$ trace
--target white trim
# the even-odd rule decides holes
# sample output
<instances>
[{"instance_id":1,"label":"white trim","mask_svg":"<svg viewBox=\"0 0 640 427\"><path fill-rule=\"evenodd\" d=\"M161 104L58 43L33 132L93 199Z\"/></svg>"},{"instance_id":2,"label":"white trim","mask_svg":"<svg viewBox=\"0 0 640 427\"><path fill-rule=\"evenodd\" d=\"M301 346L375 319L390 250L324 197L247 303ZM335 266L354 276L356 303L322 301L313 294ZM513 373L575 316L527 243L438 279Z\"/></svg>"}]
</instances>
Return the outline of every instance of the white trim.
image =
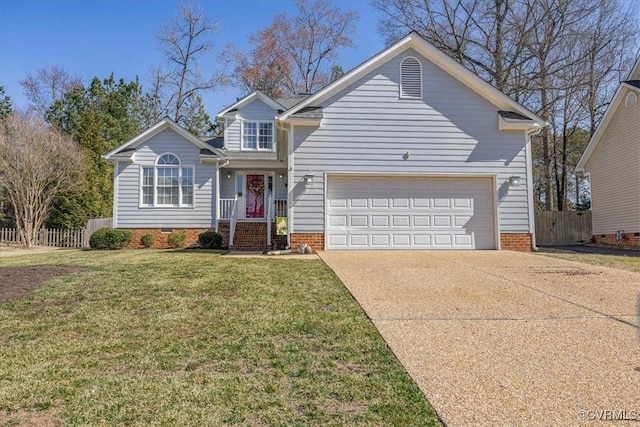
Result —
<instances>
[{"instance_id":1,"label":"white trim","mask_svg":"<svg viewBox=\"0 0 640 427\"><path fill-rule=\"evenodd\" d=\"M195 165L157 165L157 161L161 155L156 158L154 165L150 165L138 164L139 189L138 206L139 209L166 209L170 208L187 209L192 209L196 207L196 170ZM158 169L169 169L174 168L178 169L178 187L179 205L167 204L158 204ZM152 169L153 173L153 205L143 204L144 198L143 189L144 169ZM183 204L182 178L184 169L190 169L192 172L192 194L193 200L191 204ZM117 197L117 193L114 193L114 198ZM179 156L175 157L180 161ZM167 154L173 153L163 153L162 155Z\"/></svg>"},{"instance_id":2,"label":"white trim","mask_svg":"<svg viewBox=\"0 0 640 427\"><path fill-rule=\"evenodd\" d=\"M495 236L495 242L496 250L501 250L501 238L500 221L499 200L499 196L498 177L495 173L491 177L492 187L493 185L493 191L492 193L494 210L493 214L494 218Z\"/></svg>"},{"instance_id":3,"label":"white trim","mask_svg":"<svg viewBox=\"0 0 640 427\"><path fill-rule=\"evenodd\" d=\"M535 128L535 122L532 120L510 119L506 119L498 113L498 130L502 131L503 130L527 130Z\"/></svg>"},{"instance_id":4,"label":"white trim","mask_svg":"<svg viewBox=\"0 0 640 427\"><path fill-rule=\"evenodd\" d=\"M626 95L625 100L625 107L630 107L638 102L638 97L635 92L630 92Z\"/></svg>"},{"instance_id":5,"label":"white trim","mask_svg":"<svg viewBox=\"0 0 640 427\"><path fill-rule=\"evenodd\" d=\"M492 186L493 209L494 225L495 230L494 241L496 250L500 250L500 226L499 203L499 197L498 178L496 174L464 174L454 173L448 174L412 173L408 174L400 172L383 173L361 172L324 172L324 190L323 211L324 225L323 229L325 240L324 250L327 250L327 236L328 220L327 216L328 212L326 205L327 204L328 180L332 177L364 177L369 176L374 177L405 178L410 178L414 177L427 179L432 178L454 178L465 179L474 178L489 179Z\"/></svg>"},{"instance_id":6,"label":"white trim","mask_svg":"<svg viewBox=\"0 0 640 427\"><path fill-rule=\"evenodd\" d=\"M115 160L114 169L113 185L114 191L113 207L112 222L112 227L117 229L118 221L118 209L119 177L119 166L120 162Z\"/></svg>"},{"instance_id":7,"label":"white trim","mask_svg":"<svg viewBox=\"0 0 640 427\"><path fill-rule=\"evenodd\" d=\"M215 188L215 195L214 199L215 207L215 223L214 225L215 229L216 234L219 230L220 208L220 166L219 162L216 163L215 176L216 181ZM194 203L195 201L195 191L194 193Z\"/></svg>"},{"instance_id":8,"label":"white trim","mask_svg":"<svg viewBox=\"0 0 640 427\"><path fill-rule=\"evenodd\" d=\"M182 166L180 158L175 154L171 152L164 152L157 156L154 165L164 167L171 167ZM174 157L177 159L178 163L177 165L171 164L165 164L159 165L158 163L161 157L167 155L169 155Z\"/></svg>"},{"instance_id":9,"label":"white trim","mask_svg":"<svg viewBox=\"0 0 640 427\"><path fill-rule=\"evenodd\" d=\"M423 83L422 64L420 60L414 56L409 55L404 58L400 61L399 68L400 83L399 88L399 99L423 99L424 94L423 89ZM418 65L419 70L420 88L419 86L420 91L420 95L418 97L414 96L410 96L404 95L403 97L403 86L404 80L403 69L403 65L408 59L412 59L416 61Z\"/></svg>"},{"instance_id":10,"label":"white trim","mask_svg":"<svg viewBox=\"0 0 640 427\"><path fill-rule=\"evenodd\" d=\"M261 91L257 90L233 104L227 107L216 115L216 117L222 117L226 114L233 110L240 109L245 106L249 104L257 99L260 100L275 110L286 110L286 108L282 105Z\"/></svg>"},{"instance_id":11,"label":"white trim","mask_svg":"<svg viewBox=\"0 0 640 427\"><path fill-rule=\"evenodd\" d=\"M266 222L268 197L268 178L271 177L272 181L272 187L271 191L273 196L275 196L275 171L271 170L263 171L265 170L254 170L251 169L247 170L235 170L235 177L236 197L242 197L243 201L242 205L243 209L242 211L238 210L238 215L237 220L244 222ZM265 187L263 195L264 199L264 217L260 218L246 218L246 200L248 191L247 190L247 175L263 175L265 178ZM237 196L238 192L237 185L238 180L237 179L238 176L242 176L243 185L242 192L243 196Z\"/></svg>"},{"instance_id":12,"label":"white trim","mask_svg":"<svg viewBox=\"0 0 640 427\"><path fill-rule=\"evenodd\" d=\"M288 118L287 123L291 123L302 126L308 125L311 126L321 126L322 121L323 120L319 118L301 117L297 117L293 116Z\"/></svg>"},{"instance_id":13,"label":"white trim","mask_svg":"<svg viewBox=\"0 0 640 427\"><path fill-rule=\"evenodd\" d=\"M280 121L288 121L291 115L303 108L312 105L317 105L350 85L373 70L379 67L407 49L412 48L437 66L486 99L501 110L513 111L530 118L535 122L534 128L546 126L546 122L523 106L511 99L494 87L435 47L414 31L407 36L354 69L289 110L278 116Z\"/></svg>"},{"instance_id":14,"label":"white trim","mask_svg":"<svg viewBox=\"0 0 640 427\"><path fill-rule=\"evenodd\" d=\"M289 248L291 244L290 236L294 231L294 198L293 191L295 187L294 151L294 139L295 125L290 123L288 134L288 162L287 185L287 207L288 227L289 235L288 240Z\"/></svg>"},{"instance_id":15,"label":"white trim","mask_svg":"<svg viewBox=\"0 0 640 427\"><path fill-rule=\"evenodd\" d=\"M124 149L137 146L145 142L154 136L166 129L170 129L174 131L191 143L202 149L207 149L217 154L220 159L220 156L215 149L199 139L192 134L181 127L172 120L168 118L164 118L153 126L147 129L128 141L112 150L103 156L106 160L110 160L112 156Z\"/></svg>"},{"instance_id":16,"label":"white trim","mask_svg":"<svg viewBox=\"0 0 640 427\"><path fill-rule=\"evenodd\" d=\"M531 235L532 242L535 242L535 219L533 195L533 179L531 179L532 173L532 163L531 140L531 136L527 133L525 133L525 149L526 169L526 173L525 180L526 178L527 197L529 221L529 232Z\"/></svg>"},{"instance_id":17,"label":"white trim","mask_svg":"<svg viewBox=\"0 0 640 427\"><path fill-rule=\"evenodd\" d=\"M275 121L269 120L255 120L243 119L239 119L241 128L240 137L240 151L257 152L275 152L277 143L276 138L276 125ZM246 148L244 142L244 131L245 123L256 123L256 148ZM271 142L272 148L270 149L260 148L260 124L271 124L272 129L271 134L272 141Z\"/></svg>"}]
</instances>

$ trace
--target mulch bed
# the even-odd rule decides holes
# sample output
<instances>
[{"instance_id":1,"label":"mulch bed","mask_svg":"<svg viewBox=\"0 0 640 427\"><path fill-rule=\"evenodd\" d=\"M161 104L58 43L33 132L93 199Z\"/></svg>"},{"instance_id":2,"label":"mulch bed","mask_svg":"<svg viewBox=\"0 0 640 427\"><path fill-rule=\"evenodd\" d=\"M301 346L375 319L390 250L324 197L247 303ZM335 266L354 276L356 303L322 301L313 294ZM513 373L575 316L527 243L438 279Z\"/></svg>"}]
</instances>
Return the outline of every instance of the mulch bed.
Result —
<instances>
[{"instance_id":1,"label":"mulch bed","mask_svg":"<svg viewBox=\"0 0 640 427\"><path fill-rule=\"evenodd\" d=\"M49 265L44 265L40 266L14 267L6 267L0 268L0 303L5 302L18 300L24 297L50 279L60 276L76 272L84 271L87 269L76 267L61 266Z\"/></svg>"}]
</instances>

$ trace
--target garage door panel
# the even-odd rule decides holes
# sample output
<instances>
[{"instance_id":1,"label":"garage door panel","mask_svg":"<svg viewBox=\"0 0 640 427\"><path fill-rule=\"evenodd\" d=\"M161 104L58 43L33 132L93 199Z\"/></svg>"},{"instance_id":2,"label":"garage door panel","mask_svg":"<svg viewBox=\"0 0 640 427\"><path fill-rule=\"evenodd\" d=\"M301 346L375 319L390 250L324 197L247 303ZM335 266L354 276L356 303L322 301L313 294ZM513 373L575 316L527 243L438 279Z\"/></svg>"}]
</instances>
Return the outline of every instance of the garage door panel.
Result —
<instances>
[{"instance_id":1,"label":"garage door panel","mask_svg":"<svg viewBox=\"0 0 640 427\"><path fill-rule=\"evenodd\" d=\"M381 198L383 199L377 198L373 198L371 201L371 207L374 208L388 208L389 206L389 199L387 198Z\"/></svg>"},{"instance_id":2,"label":"garage door panel","mask_svg":"<svg viewBox=\"0 0 640 427\"><path fill-rule=\"evenodd\" d=\"M401 234L397 233L392 235L392 239L394 247L395 246L404 246L409 247L410 245L411 237L409 233L405 234Z\"/></svg>"},{"instance_id":3,"label":"garage door panel","mask_svg":"<svg viewBox=\"0 0 640 427\"><path fill-rule=\"evenodd\" d=\"M444 208L447 209L451 207L451 202L450 198L434 198L433 203L433 207L436 209L440 209Z\"/></svg>"},{"instance_id":4,"label":"garage door panel","mask_svg":"<svg viewBox=\"0 0 640 427\"><path fill-rule=\"evenodd\" d=\"M392 219L392 223L393 227L409 227L410 225L410 216L408 215L393 215Z\"/></svg>"},{"instance_id":5,"label":"garage door panel","mask_svg":"<svg viewBox=\"0 0 640 427\"><path fill-rule=\"evenodd\" d=\"M388 247L390 244L390 236L387 234L372 234L372 240L371 238L372 244L372 246L377 247Z\"/></svg>"},{"instance_id":6,"label":"garage door panel","mask_svg":"<svg viewBox=\"0 0 640 427\"><path fill-rule=\"evenodd\" d=\"M350 245L356 247L365 247L369 246L369 237L368 235L358 234L352 234L348 237L350 237Z\"/></svg>"},{"instance_id":7,"label":"garage door panel","mask_svg":"<svg viewBox=\"0 0 640 427\"><path fill-rule=\"evenodd\" d=\"M400 249L405 248L434 249L495 249L496 234L494 222L493 187L491 178L409 178L387 177L330 177L327 181L327 249Z\"/></svg>"},{"instance_id":8,"label":"garage door panel","mask_svg":"<svg viewBox=\"0 0 640 427\"><path fill-rule=\"evenodd\" d=\"M431 234L414 234L413 237L413 245L416 247L422 247L427 248L431 246L432 244Z\"/></svg>"},{"instance_id":9,"label":"garage door panel","mask_svg":"<svg viewBox=\"0 0 640 427\"><path fill-rule=\"evenodd\" d=\"M412 215L413 222L413 226L416 227L430 227L431 223L431 217L427 215L414 215L413 217Z\"/></svg>"},{"instance_id":10,"label":"garage door panel","mask_svg":"<svg viewBox=\"0 0 640 427\"><path fill-rule=\"evenodd\" d=\"M367 216L365 215L351 215L350 218L350 226L353 227L367 227L369 222Z\"/></svg>"},{"instance_id":11,"label":"garage door panel","mask_svg":"<svg viewBox=\"0 0 640 427\"><path fill-rule=\"evenodd\" d=\"M330 215L329 218L329 223L331 227L346 227L347 225L347 215Z\"/></svg>"},{"instance_id":12,"label":"garage door panel","mask_svg":"<svg viewBox=\"0 0 640 427\"><path fill-rule=\"evenodd\" d=\"M448 247L452 246L452 239L450 234L434 234L434 246L443 246Z\"/></svg>"},{"instance_id":13,"label":"garage door panel","mask_svg":"<svg viewBox=\"0 0 640 427\"><path fill-rule=\"evenodd\" d=\"M436 227L447 227L447 228L451 227L451 216L435 215L433 217L433 226Z\"/></svg>"},{"instance_id":14,"label":"garage door panel","mask_svg":"<svg viewBox=\"0 0 640 427\"><path fill-rule=\"evenodd\" d=\"M389 225L389 216L385 215L372 215L371 220L371 226L374 227L388 227Z\"/></svg>"},{"instance_id":15,"label":"garage door panel","mask_svg":"<svg viewBox=\"0 0 640 427\"><path fill-rule=\"evenodd\" d=\"M421 197L414 197L413 200L413 207L416 208L426 208L430 207L430 199Z\"/></svg>"}]
</instances>

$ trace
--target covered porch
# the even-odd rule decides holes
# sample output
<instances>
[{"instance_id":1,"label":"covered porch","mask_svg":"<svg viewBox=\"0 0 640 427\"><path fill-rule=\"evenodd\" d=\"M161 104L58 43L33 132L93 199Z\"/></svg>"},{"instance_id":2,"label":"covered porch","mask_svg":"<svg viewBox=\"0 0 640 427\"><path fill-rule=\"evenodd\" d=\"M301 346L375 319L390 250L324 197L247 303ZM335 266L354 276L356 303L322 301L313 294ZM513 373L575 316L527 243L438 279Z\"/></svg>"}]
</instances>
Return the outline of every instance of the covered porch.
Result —
<instances>
[{"instance_id":1,"label":"covered porch","mask_svg":"<svg viewBox=\"0 0 640 427\"><path fill-rule=\"evenodd\" d=\"M245 168L221 168L219 179L219 194L217 211L218 227L220 233L229 246L239 250L261 250L275 248L280 249L287 245L286 235L278 235L276 225L276 217L287 218L287 170L279 168L257 168L253 169Z\"/></svg>"}]
</instances>

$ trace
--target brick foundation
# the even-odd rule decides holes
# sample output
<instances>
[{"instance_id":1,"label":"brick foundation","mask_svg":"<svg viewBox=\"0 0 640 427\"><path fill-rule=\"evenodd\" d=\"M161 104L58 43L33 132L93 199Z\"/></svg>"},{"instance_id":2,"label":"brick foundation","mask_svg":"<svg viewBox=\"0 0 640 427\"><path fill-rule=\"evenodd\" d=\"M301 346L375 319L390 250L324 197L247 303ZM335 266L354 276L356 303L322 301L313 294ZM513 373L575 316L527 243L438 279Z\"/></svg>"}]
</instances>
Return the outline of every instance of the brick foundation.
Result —
<instances>
[{"instance_id":1,"label":"brick foundation","mask_svg":"<svg viewBox=\"0 0 640 427\"><path fill-rule=\"evenodd\" d=\"M531 234L527 233L501 233L500 236L501 249L506 250L530 252L532 248L532 241Z\"/></svg>"},{"instance_id":2,"label":"brick foundation","mask_svg":"<svg viewBox=\"0 0 640 427\"><path fill-rule=\"evenodd\" d=\"M287 244L287 236L278 236L276 233L275 221L271 226L272 248L267 247L267 226L266 222L241 222L236 223L236 228L234 236L234 243L233 250L242 251L263 251L269 249L284 249ZM229 233L230 225L229 221L220 221L219 226L219 233L223 238L223 247L229 246Z\"/></svg>"},{"instance_id":3,"label":"brick foundation","mask_svg":"<svg viewBox=\"0 0 640 427\"><path fill-rule=\"evenodd\" d=\"M190 246L198 241L198 235L206 231L210 231L214 229L200 228L195 229L191 228L186 229L184 228L172 228L170 232L164 232L159 228L154 228L152 229L123 229L132 232L132 242L126 247L129 249L139 249L144 247L140 242L141 237L146 234L152 234L154 237L154 241L151 247L157 249L163 249L170 248L167 242L168 236L172 233L184 233L187 235L185 246Z\"/></svg>"},{"instance_id":4,"label":"brick foundation","mask_svg":"<svg viewBox=\"0 0 640 427\"><path fill-rule=\"evenodd\" d=\"M313 249L313 251L323 251L325 242L324 241L325 238L324 233L293 233L290 238L292 251L297 251L299 243L305 243Z\"/></svg>"},{"instance_id":5,"label":"brick foundation","mask_svg":"<svg viewBox=\"0 0 640 427\"><path fill-rule=\"evenodd\" d=\"M594 243L598 244L602 244L615 246L619 247L640 248L640 235L635 235L640 233L622 233L622 240L616 240L616 234L593 235L593 239Z\"/></svg>"}]
</instances>

